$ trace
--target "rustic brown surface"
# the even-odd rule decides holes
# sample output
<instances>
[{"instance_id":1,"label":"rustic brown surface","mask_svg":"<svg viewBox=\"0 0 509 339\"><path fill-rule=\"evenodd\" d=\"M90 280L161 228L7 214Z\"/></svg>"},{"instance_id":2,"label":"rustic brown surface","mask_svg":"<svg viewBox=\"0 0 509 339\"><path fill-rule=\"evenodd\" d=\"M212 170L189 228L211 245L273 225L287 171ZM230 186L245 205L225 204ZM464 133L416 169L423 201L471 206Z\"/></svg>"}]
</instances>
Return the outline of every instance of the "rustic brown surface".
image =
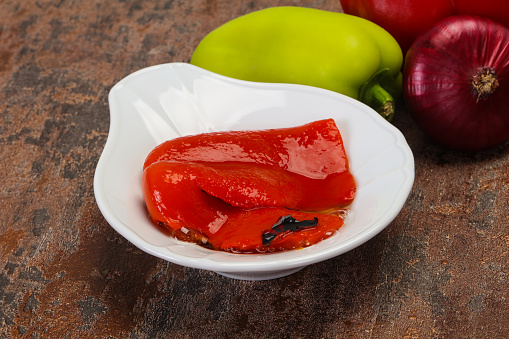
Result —
<instances>
[{"instance_id":1,"label":"rustic brown surface","mask_svg":"<svg viewBox=\"0 0 509 339\"><path fill-rule=\"evenodd\" d=\"M0 1L0 167L0 338L16 337L35 338L85 337L188 338L214 337L271 338L509 338L509 231L509 145L474 155L451 152L430 143L415 126L401 106L394 123L406 137L415 155L416 173L415 186L402 212L383 232L364 245L340 256L304 269L298 273L278 280L259 282L234 281L214 273L181 267L145 254L116 233L103 218L93 196L93 174L107 137L109 124L108 91L117 81L139 68L167 62L188 62L195 46L207 32L238 15L269 6L294 5L341 11L338 0L216 1L210 0L14 1Z\"/></svg>"}]
</instances>

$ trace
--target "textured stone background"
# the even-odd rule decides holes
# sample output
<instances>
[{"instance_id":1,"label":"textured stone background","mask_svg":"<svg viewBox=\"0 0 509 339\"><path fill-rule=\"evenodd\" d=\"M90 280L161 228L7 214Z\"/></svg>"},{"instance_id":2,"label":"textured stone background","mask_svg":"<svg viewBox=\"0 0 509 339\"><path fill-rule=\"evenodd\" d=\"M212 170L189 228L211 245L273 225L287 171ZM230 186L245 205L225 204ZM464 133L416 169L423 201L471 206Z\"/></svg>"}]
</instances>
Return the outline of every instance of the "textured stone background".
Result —
<instances>
[{"instance_id":1,"label":"textured stone background","mask_svg":"<svg viewBox=\"0 0 509 339\"><path fill-rule=\"evenodd\" d=\"M231 280L213 273L180 267L143 253L118 235L103 218L93 196L93 174L106 140L109 126L108 91L119 80L138 69L160 63L189 61L192 51L204 35L226 21L250 11L276 5L295 5L341 11L338 0L254 0L250 1L164 0L42 0L16 1L0 0L0 183L0 338L134 337L139 338L165 337L180 338L220 337L267 338L509 338L508 274L509 244L509 145L474 155L451 152L434 145L422 135L401 106L394 123L406 137L415 155L416 173L415 186L402 212L381 234L355 250L278 280L255 282Z\"/></svg>"}]
</instances>

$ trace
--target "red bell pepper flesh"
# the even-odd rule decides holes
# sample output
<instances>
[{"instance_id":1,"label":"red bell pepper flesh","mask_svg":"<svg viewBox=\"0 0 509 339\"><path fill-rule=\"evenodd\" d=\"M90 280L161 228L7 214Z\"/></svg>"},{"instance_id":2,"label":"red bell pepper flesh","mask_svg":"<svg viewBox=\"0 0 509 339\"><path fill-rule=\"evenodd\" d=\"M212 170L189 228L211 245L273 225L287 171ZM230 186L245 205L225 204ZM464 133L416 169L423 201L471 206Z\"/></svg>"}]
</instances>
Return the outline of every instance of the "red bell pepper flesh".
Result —
<instances>
[{"instance_id":1,"label":"red bell pepper flesh","mask_svg":"<svg viewBox=\"0 0 509 339\"><path fill-rule=\"evenodd\" d=\"M301 176L282 170L278 170L264 166L245 165L221 170L203 164L161 161L153 164L144 171L142 182L143 192L147 207L152 219L173 230L192 229L205 237L214 248L233 249L244 252L262 248L262 233L268 230L283 216L290 214L295 218L303 220L319 218L319 225L293 234L284 234L276 238L267 249L291 249L306 246L328 237L344 223L341 217L319 213L295 211L304 200L302 196L310 192L308 187L299 187ZM245 182L255 177L254 182ZM218 197L210 194L210 190L214 192ZM242 190L237 190L242 183Z\"/></svg>"},{"instance_id":2,"label":"red bell pepper flesh","mask_svg":"<svg viewBox=\"0 0 509 339\"><path fill-rule=\"evenodd\" d=\"M220 246L222 250L230 250L235 252L276 251L282 251L303 248L309 246L327 238L336 232L343 224L343 219L338 216L298 211L290 211L286 209L275 207L270 208L261 208L253 210L243 210L233 215L229 221L222 227L218 235L223 240ZM319 221L317 226L291 233L289 232L281 234L272 241L269 246L262 246L262 234L269 229L280 217L288 214L291 213L293 217L299 220L308 220L317 217ZM240 229L244 230L241 232L237 231Z\"/></svg>"},{"instance_id":3,"label":"red bell pepper flesh","mask_svg":"<svg viewBox=\"0 0 509 339\"><path fill-rule=\"evenodd\" d=\"M355 196L355 182L350 172L333 173L322 179L314 179L279 168L256 164L238 162L214 163L207 164L208 168L203 170L203 175L196 179L201 189L211 195L221 199L231 205L246 208L255 208L261 206L282 206L296 210L303 209L310 211L321 211L332 208L338 208L350 204Z\"/></svg>"},{"instance_id":4,"label":"red bell pepper flesh","mask_svg":"<svg viewBox=\"0 0 509 339\"><path fill-rule=\"evenodd\" d=\"M144 168L155 162L165 160L171 160L201 162L223 162L234 161L255 163L277 167L313 178L323 179L329 174L342 172L348 170L348 162L340 133L332 119L326 119L296 127L255 131L244 131L218 132L187 136L167 141L156 147L148 156L144 164Z\"/></svg>"},{"instance_id":5,"label":"red bell pepper flesh","mask_svg":"<svg viewBox=\"0 0 509 339\"><path fill-rule=\"evenodd\" d=\"M327 210L336 210L349 204L355 197L355 182L350 172L339 131L332 120L324 120L296 128L247 132L235 132L213 133L180 138L164 143L153 151L147 158L142 179L143 194L151 219L172 231L192 231L206 238L208 244L217 249L251 252L261 249L270 251L292 249L308 246L328 237L343 224L343 218L333 215L322 214ZM279 218L289 214L296 219L309 220L318 217L318 225L294 232L287 232L279 235L267 246L262 246L262 234L273 226Z\"/></svg>"}]
</instances>

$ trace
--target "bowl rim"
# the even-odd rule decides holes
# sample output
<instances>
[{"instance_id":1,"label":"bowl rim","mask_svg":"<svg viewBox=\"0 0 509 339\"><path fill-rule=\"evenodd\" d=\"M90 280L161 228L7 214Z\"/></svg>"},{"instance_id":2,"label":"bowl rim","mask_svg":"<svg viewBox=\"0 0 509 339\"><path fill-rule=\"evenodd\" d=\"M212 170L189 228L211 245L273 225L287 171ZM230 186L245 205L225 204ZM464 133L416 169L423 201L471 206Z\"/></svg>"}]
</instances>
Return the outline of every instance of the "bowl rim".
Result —
<instances>
[{"instance_id":1,"label":"bowl rim","mask_svg":"<svg viewBox=\"0 0 509 339\"><path fill-rule=\"evenodd\" d=\"M128 75L115 84L109 92L110 123L108 135L103 151L98 161L94 177L94 193L97 204L106 221L121 235L144 252L179 265L194 268L222 272L266 272L286 270L305 266L332 258L356 248L374 237L389 225L396 217L403 207L413 187L415 177L414 160L412 152L403 135L395 126L387 122L373 110L359 101L338 93L323 89L304 85L252 82L230 78L204 70L196 66L185 63L168 63L143 68ZM273 257L268 261L262 260L256 261L222 261L212 260L207 257L194 258L169 251L162 253L161 247L148 243L142 239L113 214L108 207L106 193L101 186L104 179L105 160L114 149L115 145L114 141L117 137L120 115L113 99L114 93L127 82L146 72L153 72L165 67L187 69L202 73L216 80L239 86L247 86L260 89L296 91L306 91L319 95L334 96L341 100L358 107L362 110L368 110L375 120L394 135L396 139L395 143L405 155L405 163L402 169L406 177L404 184L399 190L400 194L379 220L374 223L371 227L360 232L356 237L340 247L333 247L314 252L310 250L313 246L296 251L300 254L292 258L282 254L292 251L262 254L239 254L216 251L205 249L214 253L221 253L220 257L224 256L238 259L240 256ZM185 242L182 246L199 246ZM277 261L278 256L283 258Z\"/></svg>"}]
</instances>

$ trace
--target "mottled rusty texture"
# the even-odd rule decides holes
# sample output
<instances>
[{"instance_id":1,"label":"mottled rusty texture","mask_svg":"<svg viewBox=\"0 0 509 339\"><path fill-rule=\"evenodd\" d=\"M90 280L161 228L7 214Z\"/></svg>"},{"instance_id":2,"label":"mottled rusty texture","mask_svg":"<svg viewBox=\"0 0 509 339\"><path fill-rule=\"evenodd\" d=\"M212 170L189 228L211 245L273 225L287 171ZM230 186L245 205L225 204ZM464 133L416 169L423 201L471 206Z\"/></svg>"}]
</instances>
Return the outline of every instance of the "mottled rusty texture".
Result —
<instances>
[{"instance_id":1,"label":"mottled rusty texture","mask_svg":"<svg viewBox=\"0 0 509 339\"><path fill-rule=\"evenodd\" d=\"M509 338L509 264L509 156L509 145L474 155L451 152L432 144L416 127L401 106L394 124L404 133L416 157L416 184L402 212L381 234L355 250L282 279L260 282L235 281L210 272L184 268L158 259L138 250L115 232L103 218L95 203L92 184L95 166L106 141L109 124L107 92L120 79L139 68L167 62L187 62L200 39L212 29L237 16L261 8L278 5L295 5L341 11L339 0L255 0L249 1L175 0L130 1L71 0L0 1L0 162L0 338L72 338L76 337L191 338L209 337L278 338Z\"/></svg>"}]
</instances>

